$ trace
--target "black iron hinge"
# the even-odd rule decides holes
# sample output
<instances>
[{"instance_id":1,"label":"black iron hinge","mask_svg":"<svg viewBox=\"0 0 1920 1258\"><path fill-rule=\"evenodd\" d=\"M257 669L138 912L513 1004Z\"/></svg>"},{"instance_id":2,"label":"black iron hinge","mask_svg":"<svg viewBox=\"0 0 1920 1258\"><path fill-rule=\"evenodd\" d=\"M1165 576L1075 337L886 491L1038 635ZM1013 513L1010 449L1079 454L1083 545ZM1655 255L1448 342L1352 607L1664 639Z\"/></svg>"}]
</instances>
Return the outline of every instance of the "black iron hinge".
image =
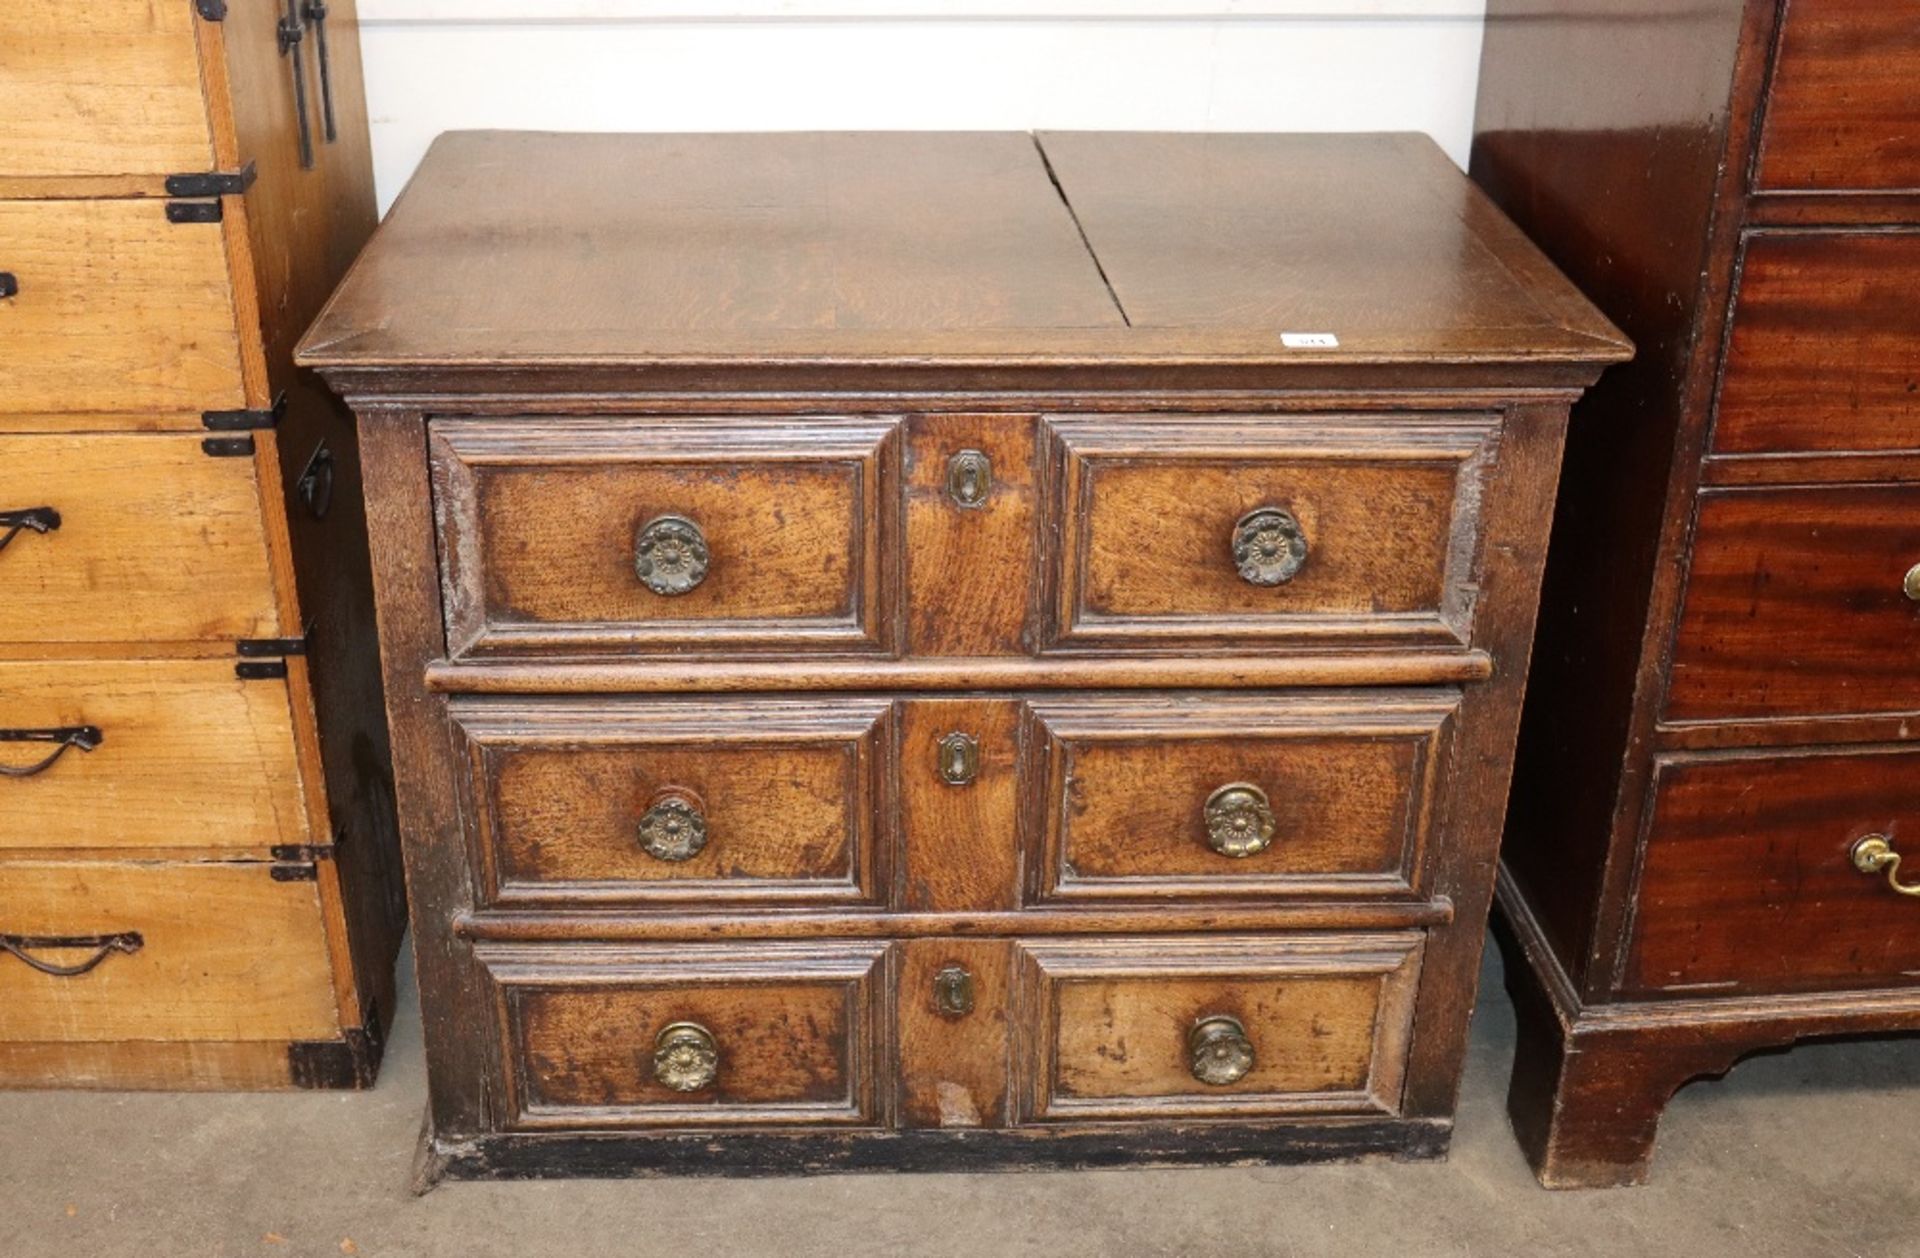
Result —
<instances>
[{"instance_id":1,"label":"black iron hinge","mask_svg":"<svg viewBox=\"0 0 1920 1258\"><path fill-rule=\"evenodd\" d=\"M324 844L292 844L271 846L270 854L274 863L270 869L270 875L274 881L316 881L318 874L318 862L335 860L341 836L336 832L332 842Z\"/></svg>"},{"instance_id":2,"label":"black iron hinge","mask_svg":"<svg viewBox=\"0 0 1920 1258\"><path fill-rule=\"evenodd\" d=\"M227 5L226 0L194 0L196 10L202 19L212 22L223 22L227 15Z\"/></svg>"},{"instance_id":3,"label":"black iron hinge","mask_svg":"<svg viewBox=\"0 0 1920 1258\"><path fill-rule=\"evenodd\" d=\"M166 177L164 186L167 196L181 198L206 198L244 194L257 178L256 164L250 161L240 171L220 171L174 174Z\"/></svg>"},{"instance_id":4,"label":"black iron hinge","mask_svg":"<svg viewBox=\"0 0 1920 1258\"><path fill-rule=\"evenodd\" d=\"M235 431L269 429L277 426L286 413L288 403L286 395L283 391L275 397L271 406L266 409L243 409L217 410L203 412L203 426L213 431Z\"/></svg>"},{"instance_id":5,"label":"black iron hinge","mask_svg":"<svg viewBox=\"0 0 1920 1258\"><path fill-rule=\"evenodd\" d=\"M167 202L166 215L168 222L174 224L196 224L219 223L223 218L222 202L216 199L203 201L177 200Z\"/></svg>"},{"instance_id":6,"label":"black iron hinge","mask_svg":"<svg viewBox=\"0 0 1920 1258\"><path fill-rule=\"evenodd\" d=\"M282 639L245 639L236 642L236 655L240 657L235 666L235 676L241 680L267 680L284 678L288 675L287 656L305 656L308 647L304 638L286 638Z\"/></svg>"},{"instance_id":7,"label":"black iron hinge","mask_svg":"<svg viewBox=\"0 0 1920 1258\"><path fill-rule=\"evenodd\" d=\"M252 457L256 451L254 439L249 435L225 437L210 437L202 440L201 446L204 453L210 457Z\"/></svg>"}]
</instances>

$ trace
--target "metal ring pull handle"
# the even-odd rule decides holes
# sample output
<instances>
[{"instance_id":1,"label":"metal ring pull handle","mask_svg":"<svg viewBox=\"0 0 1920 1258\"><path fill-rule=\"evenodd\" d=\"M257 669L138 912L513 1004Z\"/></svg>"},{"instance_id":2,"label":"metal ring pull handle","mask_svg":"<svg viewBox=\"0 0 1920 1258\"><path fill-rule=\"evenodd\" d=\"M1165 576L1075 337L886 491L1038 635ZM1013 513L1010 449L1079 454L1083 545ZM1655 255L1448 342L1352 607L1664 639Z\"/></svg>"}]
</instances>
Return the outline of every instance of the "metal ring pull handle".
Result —
<instances>
[{"instance_id":1,"label":"metal ring pull handle","mask_svg":"<svg viewBox=\"0 0 1920 1258\"><path fill-rule=\"evenodd\" d=\"M50 769L70 748L77 748L83 752L90 752L100 746L103 740L103 733L97 726L79 726L37 729L0 729L0 743L13 742L57 743L53 751L35 764L24 766L0 765L0 776L15 778L31 777Z\"/></svg>"},{"instance_id":2,"label":"metal ring pull handle","mask_svg":"<svg viewBox=\"0 0 1920 1258\"><path fill-rule=\"evenodd\" d=\"M33 969L48 976L62 978L78 977L92 971L114 953L133 954L144 946L143 936L137 932L122 932L111 934L87 936L51 937L0 934L0 951L15 957ZM35 951L80 949L93 949L92 955L83 961L68 965L61 965L30 954Z\"/></svg>"},{"instance_id":3,"label":"metal ring pull handle","mask_svg":"<svg viewBox=\"0 0 1920 1258\"><path fill-rule=\"evenodd\" d=\"M1850 853L1853 864L1860 872L1871 875L1884 872L1889 886L1896 892L1904 896L1920 898L1920 883L1903 883L1898 876L1902 856L1893 849L1892 841L1883 834L1870 834L1858 840L1853 846Z\"/></svg>"},{"instance_id":4,"label":"metal ring pull handle","mask_svg":"<svg viewBox=\"0 0 1920 1258\"><path fill-rule=\"evenodd\" d=\"M719 1054L716 1040L707 1028L690 1020L668 1024L657 1035L652 1061L654 1077L664 1086L678 1092L695 1092L714 1084L719 1072Z\"/></svg>"},{"instance_id":5,"label":"metal ring pull handle","mask_svg":"<svg viewBox=\"0 0 1920 1258\"><path fill-rule=\"evenodd\" d=\"M700 584L708 573L711 555L705 536L697 524L683 515L664 514L647 521L637 532L635 544L635 571L640 580L654 593L669 597L686 594Z\"/></svg>"},{"instance_id":6,"label":"metal ring pull handle","mask_svg":"<svg viewBox=\"0 0 1920 1258\"><path fill-rule=\"evenodd\" d=\"M0 550L4 550L21 531L28 530L42 534L58 529L61 525L61 515L50 505L20 510L0 511L0 528L6 531L0 535Z\"/></svg>"},{"instance_id":7,"label":"metal ring pull handle","mask_svg":"<svg viewBox=\"0 0 1920 1258\"><path fill-rule=\"evenodd\" d=\"M1201 1018L1190 1030L1188 1039L1191 1072L1196 1079L1210 1086L1226 1086L1239 1081L1251 1071L1255 1063L1255 1051L1242 1023L1236 1018L1226 1015L1212 1015Z\"/></svg>"},{"instance_id":8,"label":"metal ring pull handle","mask_svg":"<svg viewBox=\"0 0 1920 1258\"><path fill-rule=\"evenodd\" d=\"M1240 577L1251 585L1262 587L1278 586L1292 580L1306 563L1309 552L1309 544L1302 526L1290 512L1277 507L1262 507L1244 514L1235 524L1231 539L1231 557Z\"/></svg>"}]
</instances>

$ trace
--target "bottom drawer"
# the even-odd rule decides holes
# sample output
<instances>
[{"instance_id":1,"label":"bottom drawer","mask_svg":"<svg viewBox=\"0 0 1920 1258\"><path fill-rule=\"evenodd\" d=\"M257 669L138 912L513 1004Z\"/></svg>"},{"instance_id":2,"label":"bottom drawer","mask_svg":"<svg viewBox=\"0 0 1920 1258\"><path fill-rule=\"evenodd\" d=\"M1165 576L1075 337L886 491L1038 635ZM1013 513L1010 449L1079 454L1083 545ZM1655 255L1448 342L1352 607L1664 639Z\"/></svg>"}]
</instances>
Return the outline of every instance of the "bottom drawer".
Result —
<instances>
[{"instance_id":1,"label":"bottom drawer","mask_svg":"<svg viewBox=\"0 0 1920 1258\"><path fill-rule=\"evenodd\" d=\"M1899 746L1760 755L1737 752L1663 760L1657 765L1655 808L1640 874L1630 952L1622 986L1628 993L1783 992L1912 983L1920 979L1920 900L1894 893L1883 873L1863 873L1852 863L1853 846L1870 835L1884 835L1905 858L1900 879L1920 881L1920 749Z\"/></svg>"},{"instance_id":2,"label":"bottom drawer","mask_svg":"<svg viewBox=\"0 0 1920 1258\"><path fill-rule=\"evenodd\" d=\"M552 1127L870 1126L882 1123L888 1037L883 963L891 947L879 941L825 944L670 945L654 947L488 947L479 953L494 981L506 1043L509 1126L525 1129Z\"/></svg>"},{"instance_id":3,"label":"bottom drawer","mask_svg":"<svg viewBox=\"0 0 1920 1258\"><path fill-rule=\"evenodd\" d=\"M63 862L8 862L0 871L0 1042L316 1040L338 1036L339 1020L317 883L275 881L266 863L146 864Z\"/></svg>"},{"instance_id":4,"label":"bottom drawer","mask_svg":"<svg viewBox=\"0 0 1920 1258\"><path fill-rule=\"evenodd\" d=\"M1020 943L1019 1111L1024 1121L1047 1122L1235 1118L1311 1113L1398 1113L1423 936L1409 933L1156 939L1030 941Z\"/></svg>"}]
</instances>

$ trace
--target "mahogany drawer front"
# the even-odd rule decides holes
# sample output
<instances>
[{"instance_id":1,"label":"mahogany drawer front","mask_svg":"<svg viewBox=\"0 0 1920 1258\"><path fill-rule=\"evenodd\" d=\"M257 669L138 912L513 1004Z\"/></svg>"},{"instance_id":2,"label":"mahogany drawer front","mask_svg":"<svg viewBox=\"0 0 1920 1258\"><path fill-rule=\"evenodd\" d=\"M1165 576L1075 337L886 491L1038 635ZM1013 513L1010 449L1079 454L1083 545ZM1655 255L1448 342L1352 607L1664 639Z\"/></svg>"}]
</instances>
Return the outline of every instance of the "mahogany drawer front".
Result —
<instances>
[{"instance_id":1,"label":"mahogany drawer front","mask_svg":"<svg viewBox=\"0 0 1920 1258\"><path fill-rule=\"evenodd\" d=\"M1460 700L1457 690L1039 697L1027 704L1032 834L1038 838L1038 859L1029 860L1030 902L1174 901L1253 897L1413 895L1420 885L1432 807Z\"/></svg>"},{"instance_id":2,"label":"mahogany drawer front","mask_svg":"<svg viewBox=\"0 0 1920 1258\"><path fill-rule=\"evenodd\" d=\"M286 680L240 680L231 658L207 660L3 661L0 672L0 762L14 773L0 777L0 851L75 849L241 849L262 853L272 846L310 842Z\"/></svg>"},{"instance_id":3,"label":"mahogany drawer front","mask_svg":"<svg viewBox=\"0 0 1920 1258\"><path fill-rule=\"evenodd\" d=\"M1729 489L1703 492L1699 498L1693 555L1674 650L1665 716L1679 721L1906 711L1920 708L1920 606L1905 593L1906 574L1920 561L1920 485L1855 485L1838 487Z\"/></svg>"},{"instance_id":4,"label":"mahogany drawer front","mask_svg":"<svg viewBox=\"0 0 1920 1258\"><path fill-rule=\"evenodd\" d=\"M886 420L442 419L431 423L431 455L450 647L452 654L781 650L879 651L894 640L896 421Z\"/></svg>"},{"instance_id":5,"label":"mahogany drawer front","mask_svg":"<svg viewBox=\"0 0 1920 1258\"><path fill-rule=\"evenodd\" d=\"M1376 934L1023 941L1018 946L1016 1105L1022 1122L1224 1119L1307 1113L1395 1114L1399 1110L1423 940L1417 932Z\"/></svg>"},{"instance_id":6,"label":"mahogany drawer front","mask_svg":"<svg viewBox=\"0 0 1920 1258\"><path fill-rule=\"evenodd\" d=\"M0 201L0 270L14 275L18 292L0 302L0 415L93 412L195 413L244 407L240 342L222 223L171 223L159 199Z\"/></svg>"},{"instance_id":7,"label":"mahogany drawer front","mask_svg":"<svg viewBox=\"0 0 1920 1258\"><path fill-rule=\"evenodd\" d=\"M0 8L0 137L0 177L165 174L208 171L214 166L212 137L201 85L194 4L67 4L52 0L10 0Z\"/></svg>"},{"instance_id":8,"label":"mahogany drawer front","mask_svg":"<svg viewBox=\"0 0 1920 1258\"><path fill-rule=\"evenodd\" d=\"M522 1129L551 1128L877 1126L886 1118L891 1047L884 941L599 948L491 947L481 953L497 996L507 1075L506 1126Z\"/></svg>"},{"instance_id":9,"label":"mahogany drawer front","mask_svg":"<svg viewBox=\"0 0 1920 1258\"><path fill-rule=\"evenodd\" d=\"M285 636L274 593L260 494L253 459L207 457L196 436L86 434L73 436L0 436L0 513L0 537L19 527L0 552L0 642L109 642L218 641Z\"/></svg>"},{"instance_id":10,"label":"mahogany drawer front","mask_svg":"<svg viewBox=\"0 0 1920 1258\"><path fill-rule=\"evenodd\" d=\"M892 703L881 698L829 697L787 700L454 700L451 713L470 766L479 841L476 860L485 902L500 905L878 905L884 902L892 834L886 804L891 797Z\"/></svg>"},{"instance_id":11,"label":"mahogany drawer front","mask_svg":"<svg viewBox=\"0 0 1920 1258\"><path fill-rule=\"evenodd\" d=\"M1920 858L1920 748L1876 745L1859 749L1676 757L1656 762L1655 809L1639 876L1638 906L1622 987L1636 993L1778 992L1907 984L1920 980L1920 899L1895 893L1883 872L1862 872L1852 861L1853 846L1868 835L1883 835L1908 859L1898 872L1902 882L1913 882Z\"/></svg>"},{"instance_id":12,"label":"mahogany drawer front","mask_svg":"<svg viewBox=\"0 0 1920 1258\"><path fill-rule=\"evenodd\" d=\"M1920 450L1920 301L1920 231L1870 233L1764 232L1747 236L1713 432L1714 449L1723 454Z\"/></svg>"},{"instance_id":13,"label":"mahogany drawer front","mask_svg":"<svg viewBox=\"0 0 1920 1258\"><path fill-rule=\"evenodd\" d=\"M278 881L266 863L113 863L0 861L0 938L14 950L0 949L0 1040L46 1042L129 1040L178 1041L314 1040L338 1036L339 1018L318 887L314 881ZM85 972L65 974L43 972L22 957L44 966Z\"/></svg>"},{"instance_id":14,"label":"mahogany drawer front","mask_svg":"<svg viewBox=\"0 0 1920 1258\"><path fill-rule=\"evenodd\" d=\"M1052 611L1047 643L1075 649L1126 650L1192 644L1248 648L1349 641L1457 645L1470 641L1481 488L1500 424L1495 416L1295 416L1047 417L1051 521L1060 538L1045 577Z\"/></svg>"},{"instance_id":15,"label":"mahogany drawer front","mask_svg":"<svg viewBox=\"0 0 1920 1258\"><path fill-rule=\"evenodd\" d=\"M1766 108L1764 130L1755 183L1761 190L1876 191L1920 189L1920 129L1915 128L1915 84L1920 78L1920 0L1792 0L1785 10Z\"/></svg>"}]
</instances>

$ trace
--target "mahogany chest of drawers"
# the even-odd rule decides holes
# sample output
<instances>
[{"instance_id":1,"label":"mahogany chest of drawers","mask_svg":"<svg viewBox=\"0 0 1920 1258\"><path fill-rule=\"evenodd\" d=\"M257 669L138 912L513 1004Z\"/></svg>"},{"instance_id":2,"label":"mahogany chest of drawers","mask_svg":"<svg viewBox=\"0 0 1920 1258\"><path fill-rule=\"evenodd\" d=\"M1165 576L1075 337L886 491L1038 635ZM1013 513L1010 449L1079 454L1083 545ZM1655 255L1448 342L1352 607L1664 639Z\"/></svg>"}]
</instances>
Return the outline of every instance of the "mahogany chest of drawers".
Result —
<instances>
[{"instance_id":1,"label":"mahogany chest of drawers","mask_svg":"<svg viewBox=\"0 0 1920 1258\"><path fill-rule=\"evenodd\" d=\"M393 1009L393 965L406 923L351 416L292 360L292 348L377 221L354 0L3 0L0 4L0 1087L353 1087L371 1084Z\"/></svg>"},{"instance_id":2,"label":"mahogany chest of drawers","mask_svg":"<svg viewBox=\"0 0 1920 1258\"><path fill-rule=\"evenodd\" d=\"M431 1078L430 1176L1283 1159L1443 1152L1450 1129L1567 406L1627 345L1424 138L1107 135L450 136L441 139L301 349L358 412Z\"/></svg>"},{"instance_id":3,"label":"mahogany chest of drawers","mask_svg":"<svg viewBox=\"0 0 1920 1258\"><path fill-rule=\"evenodd\" d=\"M1581 1187L1644 1180L1662 1107L1688 1078L1725 1071L1744 1053L1810 1036L1920 1029L1920 467L1920 0L1717 0L1713 3L1497 0L1490 8L1473 173L1643 348L1576 408L1547 575L1500 885L1523 1027L1510 1104L1517 1129L1545 1183Z\"/></svg>"}]
</instances>

